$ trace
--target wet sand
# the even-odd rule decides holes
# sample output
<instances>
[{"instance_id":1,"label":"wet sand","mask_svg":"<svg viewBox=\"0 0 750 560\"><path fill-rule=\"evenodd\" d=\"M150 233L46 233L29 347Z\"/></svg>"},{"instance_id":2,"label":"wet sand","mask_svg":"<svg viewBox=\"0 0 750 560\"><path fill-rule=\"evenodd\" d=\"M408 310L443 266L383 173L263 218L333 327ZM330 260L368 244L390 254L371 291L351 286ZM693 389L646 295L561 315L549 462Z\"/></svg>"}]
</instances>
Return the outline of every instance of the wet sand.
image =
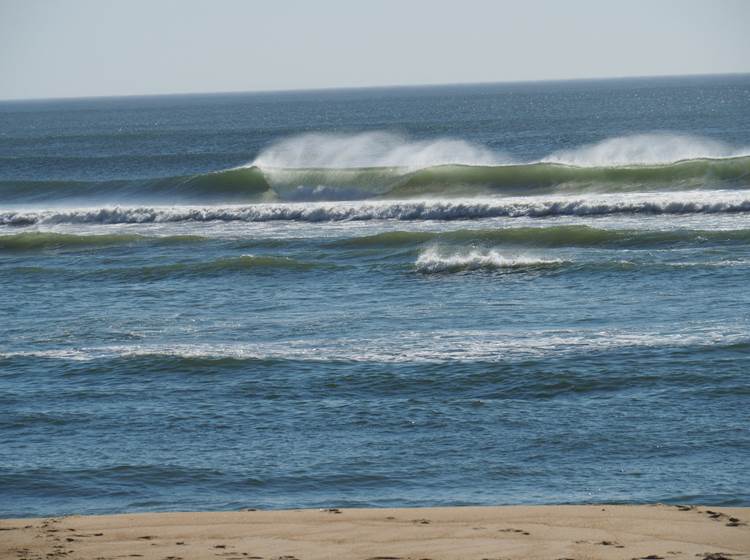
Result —
<instances>
[{"instance_id":1,"label":"wet sand","mask_svg":"<svg viewBox=\"0 0 750 560\"><path fill-rule=\"evenodd\" d=\"M589 559L676 559L735 560L750 559L750 509L658 505L638 506L531 506L395 509L347 509L136 514L0 520L0 558L33 560L142 558L146 560L216 559L223 560L298 560L353 559L370 560Z\"/></svg>"}]
</instances>

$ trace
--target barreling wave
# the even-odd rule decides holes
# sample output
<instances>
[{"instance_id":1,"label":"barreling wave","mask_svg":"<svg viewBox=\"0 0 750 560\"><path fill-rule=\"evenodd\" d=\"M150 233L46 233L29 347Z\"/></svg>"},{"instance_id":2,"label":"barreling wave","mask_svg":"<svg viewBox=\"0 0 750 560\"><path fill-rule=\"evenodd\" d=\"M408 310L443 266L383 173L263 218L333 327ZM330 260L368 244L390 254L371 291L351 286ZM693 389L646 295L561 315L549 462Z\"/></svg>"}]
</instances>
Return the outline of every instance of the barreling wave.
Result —
<instances>
[{"instance_id":1,"label":"barreling wave","mask_svg":"<svg viewBox=\"0 0 750 560\"><path fill-rule=\"evenodd\" d=\"M268 203L236 206L108 207L29 211L0 211L0 225L13 226L27 226L37 224L116 224L231 221L250 222L291 221L312 222L382 220L456 220L507 217L600 216L615 214L660 214L733 213L750 212L750 195L739 191L726 191L692 193L617 195L496 198L437 200L300 203Z\"/></svg>"},{"instance_id":2,"label":"barreling wave","mask_svg":"<svg viewBox=\"0 0 750 560\"><path fill-rule=\"evenodd\" d=\"M94 200L120 204L159 201L170 203L242 203L280 201L333 201L381 198L445 197L493 195L508 196L601 192L667 191L701 189L750 188L750 149L736 149L715 140L672 133L641 134L610 138L594 144L552 153L536 161L519 162L502 153L461 139L443 138L417 140L386 132L368 132L351 134L303 134L279 141L263 150L252 162L244 166L193 175L110 181L0 181L0 199L7 203L41 203L59 201ZM85 167L84 158L76 165Z\"/></svg>"},{"instance_id":3,"label":"barreling wave","mask_svg":"<svg viewBox=\"0 0 750 560\"><path fill-rule=\"evenodd\" d=\"M189 177L173 177L142 181L80 182L18 182L10 181L0 182L0 194L6 203L41 203L59 201L93 200L118 203L147 201L217 203L242 203L284 201L337 201L375 199L406 199L420 197L465 197L494 195L507 196L665 191L737 188L750 188L750 156L721 159L695 159L656 165L583 167L551 162L505 165L438 165L415 170L393 167L357 168L353 169L315 168L302 169L249 167L226 170Z\"/></svg>"},{"instance_id":4,"label":"barreling wave","mask_svg":"<svg viewBox=\"0 0 750 560\"><path fill-rule=\"evenodd\" d=\"M424 169L413 173L401 184L390 190L386 196L395 197L491 194L513 195L599 193L690 190L707 188L750 187L750 156L728 159L696 159L667 164L635 166L609 166L583 167L551 162L542 162L518 165L489 166L442 166Z\"/></svg>"},{"instance_id":5,"label":"barreling wave","mask_svg":"<svg viewBox=\"0 0 750 560\"><path fill-rule=\"evenodd\" d=\"M467 244L471 243L496 246L552 248L561 247L607 247L637 249L665 246L672 247L678 244L689 245L711 243L750 243L750 229L732 230L629 230L602 229L584 225L565 225L563 226L503 228L497 229L463 229L446 232L402 231L388 232L336 241L331 243L332 247L353 248L394 248L418 246L430 243Z\"/></svg>"},{"instance_id":6,"label":"barreling wave","mask_svg":"<svg viewBox=\"0 0 750 560\"><path fill-rule=\"evenodd\" d=\"M351 134L303 134L282 140L265 149L251 164L262 172L273 191L283 200L308 200L359 199L376 197L395 198L493 195L518 195L591 192L624 192L746 187L750 186L750 149L737 149L717 140L689 135L665 132L614 137L592 144L552 153L538 161L516 162L508 155L462 139L444 138L418 140L387 132L364 132Z\"/></svg>"},{"instance_id":7,"label":"barreling wave","mask_svg":"<svg viewBox=\"0 0 750 560\"><path fill-rule=\"evenodd\" d=\"M124 266L114 266L81 270L73 268L38 266L29 266L9 267L4 270L14 274L37 277L47 276L58 278L84 278L88 280L108 280L128 282L155 282L177 278L204 278L219 277L230 274L254 274L301 273L321 268L332 269L335 265L300 260L278 255L247 255L221 257L209 260L172 262L167 264Z\"/></svg>"}]
</instances>

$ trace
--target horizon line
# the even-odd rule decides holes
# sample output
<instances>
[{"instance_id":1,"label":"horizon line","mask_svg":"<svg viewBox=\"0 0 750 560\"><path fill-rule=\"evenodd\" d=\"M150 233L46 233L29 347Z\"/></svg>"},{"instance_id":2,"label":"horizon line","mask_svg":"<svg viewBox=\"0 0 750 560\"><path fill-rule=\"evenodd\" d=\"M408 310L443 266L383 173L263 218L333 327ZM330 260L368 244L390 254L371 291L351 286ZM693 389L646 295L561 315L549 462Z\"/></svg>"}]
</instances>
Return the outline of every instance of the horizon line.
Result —
<instances>
[{"instance_id":1,"label":"horizon line","mask_svg":"<svg viewBox=\"0 0 750 560\"><path fill-rule=\"evenodd\" d=\"M275 88L251 90L190 91L161 93L138 93L45 97L23 97L0 98L0 103L12 103L58 101L77 101L111 99L202 96L221 95L248 95L304 93L345 91L399 89L441 87L472 86L514 84L558 83L650 79L689 78L743 76L750 76L750 71L737 72L672 74L634 75L624 75L597 77L558 78L548 79L530 79L464 82L405 83L399 84L348 86L330 86L303 88Z\"/></svg>"}]
</instances>

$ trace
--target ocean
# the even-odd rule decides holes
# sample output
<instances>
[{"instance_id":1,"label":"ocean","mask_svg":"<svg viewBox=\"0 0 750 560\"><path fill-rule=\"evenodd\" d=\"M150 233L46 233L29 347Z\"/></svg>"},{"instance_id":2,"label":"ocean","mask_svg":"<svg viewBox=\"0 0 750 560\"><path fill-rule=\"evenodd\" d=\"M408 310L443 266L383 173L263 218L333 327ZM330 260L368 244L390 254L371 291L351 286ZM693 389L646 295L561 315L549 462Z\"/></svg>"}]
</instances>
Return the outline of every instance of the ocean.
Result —
<instances>
[{"instance_id":1,"label":"ocean","mask_svg":"<svg viewBox=\"0 0 750 560\"><path fill-rule=\"evenodd\" d=\"M7 102L0 103L0 513L2 517L150 511L279 508L668 502L750 507L750 75Z\"/></svg>"}]
</instances>

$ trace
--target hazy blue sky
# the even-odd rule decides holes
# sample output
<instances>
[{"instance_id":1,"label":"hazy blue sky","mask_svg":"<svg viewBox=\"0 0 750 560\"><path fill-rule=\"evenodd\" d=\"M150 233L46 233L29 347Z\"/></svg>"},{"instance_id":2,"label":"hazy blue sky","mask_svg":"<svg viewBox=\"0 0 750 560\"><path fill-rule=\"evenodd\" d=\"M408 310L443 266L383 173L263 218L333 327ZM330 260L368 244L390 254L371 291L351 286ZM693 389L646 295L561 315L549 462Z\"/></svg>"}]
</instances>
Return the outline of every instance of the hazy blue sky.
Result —
<instances>
[{"instance_id":1,"label":"hazy blue sky","mask_svg":"<svg viewBox=\"0 0 750 560\"><path fill-rule=\"evenodd\" d=\"M434 0L264 0L0 0L0 98L52 97L309 88L401 84L476 82L670 74L750 72L750 0L568 0L564 1Z\"/></svg>"}]
</instances>

